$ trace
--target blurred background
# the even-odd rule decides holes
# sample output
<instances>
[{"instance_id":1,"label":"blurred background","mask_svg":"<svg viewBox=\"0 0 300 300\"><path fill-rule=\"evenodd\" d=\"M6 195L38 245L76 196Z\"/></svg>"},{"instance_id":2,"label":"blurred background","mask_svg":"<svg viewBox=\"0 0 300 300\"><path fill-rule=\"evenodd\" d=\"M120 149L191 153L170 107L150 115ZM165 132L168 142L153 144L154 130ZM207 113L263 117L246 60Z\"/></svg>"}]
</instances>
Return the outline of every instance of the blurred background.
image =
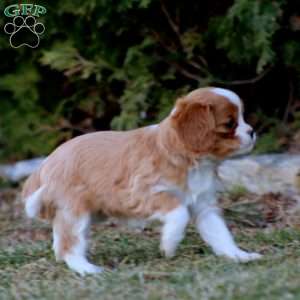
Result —
<instances>
[{"instance_id":1,"label":"blurred background","mask_svg":"<svg viewBox=\"0 0 300 300\"><path fill-rule=\"evenodd\" d=\"M296 141L300 139L300 7L298 0L261 1L248 0L186 1L149 0L95 1L65 0L36 3L46 7L47 14L37 19L46 26L39 47L32 49L24 46L14 50L9 43L9 36L3 32L0 37L0 162L9 162L48 154L57 145L74 136L97 130L124 130L157 122L168 114L177 97L197 87L212 85L228 88L235 91L244 99L248 121L254 125L260 137L256 150L257 153L288 151L294 152L300 149ZM0 28L12 19L3 15L0 20ZM12 1L1 1L2 10Z\"/></svg>"}]
</instances>

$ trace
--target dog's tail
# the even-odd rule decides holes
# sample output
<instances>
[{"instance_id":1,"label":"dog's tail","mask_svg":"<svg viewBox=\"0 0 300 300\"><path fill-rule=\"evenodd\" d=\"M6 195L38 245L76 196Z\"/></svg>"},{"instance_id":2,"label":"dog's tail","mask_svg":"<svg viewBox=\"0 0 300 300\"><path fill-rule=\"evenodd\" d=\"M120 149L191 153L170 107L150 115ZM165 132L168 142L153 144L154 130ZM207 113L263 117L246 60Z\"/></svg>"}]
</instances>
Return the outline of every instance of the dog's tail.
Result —
<instances>
[{"instance_id":1,"label":"dog's tail","mask_svg":"<svg viewBox=\"0 0 300 300\"><path fill-rule=\"evenodd\" d=\"M25 211L28 217L30 218L34 218L39 216L42 209L44 196L45 186L46 185L41 185L40 176L40 169L38 169L27 179L23 187L22 194L22 200L24 201L25 207Z\"/></svg>"}]
</instances>

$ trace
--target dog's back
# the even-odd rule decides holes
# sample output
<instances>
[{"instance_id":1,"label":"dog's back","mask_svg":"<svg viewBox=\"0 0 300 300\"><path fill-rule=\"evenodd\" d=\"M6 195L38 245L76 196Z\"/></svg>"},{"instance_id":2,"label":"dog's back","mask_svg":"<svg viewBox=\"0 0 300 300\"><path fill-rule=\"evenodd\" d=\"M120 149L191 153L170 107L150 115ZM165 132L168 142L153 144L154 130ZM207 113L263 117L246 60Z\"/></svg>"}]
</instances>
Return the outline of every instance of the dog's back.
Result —
<instances>
[{"instance_id":1,"label":"dog's back","mask_svg":"<svg viewBox=\"0 0 300 300\"><path fill-rule=\"evenodd\" d=\"M52 219L55 215L55 209L68 205L76 211L102 211L103 213L119 215L118 211L123 206L120 201L124 202L127 197L126 189L128 185L129 178L126 173L129 157L133 157L136 162L135 167L139 169L143 162L138 158L140 155L137 151L136 143L149 143L148 138L143 140L139 138L140 132L148 129L140 129L136 130L123 132L98 132L84 135L73 139L63 144L54 151L42 164L39 169L28 178L23 187L22 196L25 206L27 215L32 218L37 217L48 219ZM122 194L116 192L114 187L120 187L123 185L125 189L120 189ZM129 171L134 174L134 169ZM145 150L142 154L144 155L147 151Z\"/></svg>"}]
</instances>

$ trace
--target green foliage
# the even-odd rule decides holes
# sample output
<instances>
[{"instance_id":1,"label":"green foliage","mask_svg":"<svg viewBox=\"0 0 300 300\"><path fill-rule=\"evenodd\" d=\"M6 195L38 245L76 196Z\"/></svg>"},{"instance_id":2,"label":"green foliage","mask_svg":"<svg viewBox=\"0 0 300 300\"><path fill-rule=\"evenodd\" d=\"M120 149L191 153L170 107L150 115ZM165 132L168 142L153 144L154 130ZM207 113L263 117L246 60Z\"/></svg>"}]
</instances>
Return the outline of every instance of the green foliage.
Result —
<instances>
[{"instance_id":1,"label":"green foliage","mask_svg":"<svg viewBox=\"0 0 300 300\"><path fill-rule=\"evenodd\" d=\"M272 130L268 132L259 137L255 148L254 153L257 154L276 152L280 152L281 148L282 150L282 145L281 145L279 140L278 135L275 130Z\"/></svg>"},{"instance_id":2,"label":"green foliage","mask_svg":"<svg viewBox=\"0 0 300 300\"><path fill-rule=\"evenodd\" d=\"M229 10L226 17L219 17L214 25L217 35L216 43L218 48L225 50L231 62L239 64L251 64L256 65L256 72L259 73L268 65L274 63L275 51L273 44L274 35L279 28L278 18L283 14L281 8L284 1L265 1L239 0L234 2L233 6Z\"/></svg>"},{"instance_id":3,"label":"green foliage","mask_svg":"<svg viewBox=\"0 0 300 300\"><path fill-rule=\"evenodd\" d=\"M240 79L242 69L244 79L257 73L261 75L263 71L271 66L279 65L292 71L296 94L300 95L300 85L296 78L300 78L299 43L293 34L285 35L289 27L288 17L294 13L294 6L285 0L271 1L235 0L230 8L225 1L220 1L220 8L214 10L214 5L208 1L201 2L189 1L127 0L117 1L97 0L79 1L67 0L38 3L47 7L48 13L40 19L46 26L46 30L42 37L40 46L36 49L23 48L13 49L9 46L7 35L0 35L0 52L2 59L0 65L0 106L0 160L17 159L47 153L66 138L91 130L116 129L129 129L157 122L167 115L177 97L196 87L223 82L230 84L231 79ZM11 19L5 17L0 20L0 28ZM2 2L3 8L12 3L6 0Z\"/></svg>"},{"instance_id":4,"label":"green foliage","mask_svg":"<svg viewBox=\"0 0 300 300\"><path fill-rule=\"evenodd\" d=\"M260 121L260 128L258 128L258 137L257 142L255 148L253 152L255 154L272 153L276 153L281 152L284 148L285 141L279 137L286 135L284 134L286 129L278 118L266 116L261 110L257 110L256 116Z\"/></svg>"},{"instance_id":5,"label":"green foliage","mask_svg":"<svg viewBox=\"0 0 300 300\"><path fill-rule=\"evenodd\" d=\"M42 107L38 105L39 93L37 87L40 80L40 76L36 68L32 67L30 63L19 65L14 74L8 74L2 77L0 84L0 90L10 92L12 96L2 100L1 105L2 112L0 122L1 129L0 132L0 142L6 147L1 147L0 152L0 156L7 157L14 159L19 159L19 154L23 154L32 155L38 153L45 154L55 145L56 141L55 133L51 130L42 130L43 127L48 128L51 126L51 117L45 116L45 112Z\"/></svg>"},{"instance_id":6,"label":"green foliage","mask_svg":"<svg viewBox=\"0 0 300 300\"><path fill-rule=\"evenodd\" d=\"M295 130L299 130L300 128L300 112L296 112L298 113L295 113L294 118L294 120L292 124L292 129Z\"/></svg>"}]
</instances>

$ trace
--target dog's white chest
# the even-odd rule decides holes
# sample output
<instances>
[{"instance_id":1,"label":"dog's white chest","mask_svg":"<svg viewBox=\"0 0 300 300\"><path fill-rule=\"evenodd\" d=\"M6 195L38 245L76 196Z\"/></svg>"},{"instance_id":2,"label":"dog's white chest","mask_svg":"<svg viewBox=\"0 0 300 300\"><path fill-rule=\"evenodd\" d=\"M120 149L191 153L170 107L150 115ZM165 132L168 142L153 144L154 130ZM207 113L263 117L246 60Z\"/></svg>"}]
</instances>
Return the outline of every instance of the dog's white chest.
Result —
<instances>
[{"instance_id":1,"label":"dog's white chest","mask_svg":"<svg viewBox=\"0 0 300 300\"><path fill-rule=\"evenodd\" d=\"M203 205L208 204L215 201L216 186L215 165L210 161L203 161L196 166L190 169L188 173L186 185L187 185L187 190L183 190L179 187L175 185L163 180L156 185L152 187L152 193L166 192L176 196L187 206L202 202Z\"/></svg>"},{"instance_id":2,"label":"dog's white chest","mask_svg":"<svg viewBox=\"0 0 300 300\"><path fill-rule=\"evenodd\" d=\"M186 202L188 205L194 203L198 201L205 201L206 199L213 198L214 193L215 195L216 188L215 167L213 163L209 161L204 161L199 164L199 166L193 168L189 171L187 180L188 192L186 198Z\"/></svg>"}]
</instances>

